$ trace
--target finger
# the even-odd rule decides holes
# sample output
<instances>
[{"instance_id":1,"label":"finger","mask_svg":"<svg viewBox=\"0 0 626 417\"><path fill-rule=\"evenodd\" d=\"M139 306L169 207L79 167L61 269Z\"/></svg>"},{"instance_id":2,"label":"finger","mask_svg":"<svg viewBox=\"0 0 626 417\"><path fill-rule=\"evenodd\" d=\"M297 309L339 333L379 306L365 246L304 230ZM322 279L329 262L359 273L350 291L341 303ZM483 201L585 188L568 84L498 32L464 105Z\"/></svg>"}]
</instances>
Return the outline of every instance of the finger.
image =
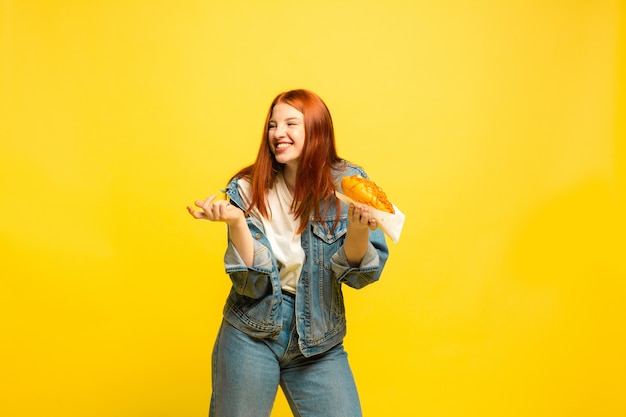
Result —
<instances>
[{"instance_id":1,"label":"finger","mask_svg":"<svg viewBox=\"0 0 626 417\"><path fill-rule=\"evenodd\" d=\"M213 194L209 196L201 203L201 206L205 211L210 209L214 199L217 197L215 196L217 195Z\"/></svg>"},{"instance_id":2,"label":"finger","mask_svg":"<svg viewBox=\"0 0 626 417\"><path fill-rule=\"evenodd\" d=\"M215 194L211 194L213 195L208 196L206 200L205 201L209 202L207 203L212 203L217 197L217 195Z\"/></svg>"},{"instance_id":3,"label":"finger","mask_svg":"<svg viewBox=\"0 0 626 417\"><path fill-rule=\"evenodd\" d=\"M206 204L211 202L215 197L215 195L213 194L209 196L203 200L196 200L195 204L200 207L204 206Z\"/></svg>"},{"instance_id":4,"label":"finger","mask_svg":"<svg viewBox=\"0 0 626 417\"><path fill-rule=\"evenodd\" d=\"M206 202L207 202L208 198L207 199L201 200L196 200L194 203L197 207L202 208L204 207Z\"/></svg>"},{"instance_id":5,"label":"finger","mask_svg":"<svg viewBox=\"0 0 626 417\"><path fill-rule=\"evenodd\" d=\"M203 212L195 211L192 207L188 206L187 205L187 210L191 216L197 219L201 219L206 218L206 217Z\"/></svg>"},{"instance_id":6,"label":"finger","mask_svg":"<svg viewBox=\"0 0 626 417\"><path fill-rule=\"evenodd\" d=\"M362 214L362 207L358 205L352 205L350 209L349 210L349 217L354 221L358 222L361 220Z\"/></svg>"},{"instance_id":7,"label":"finger","mask_svg":"<svg viewBox=\"0 0 626 417\"><path fill-rule=\"evenodd\" d=\"M369 214L369 209L365 207L362 207L360 211L360 220L361 224L366 225L368 224L370 219Z\"/></svg>"},{"instance_id":8,"label":"finger","mask_svg":"<svg viewBox=\"0 0 626 417\"><path fill-rule=\"evenodd\" d=\"M217 218L221 218L223 216L225 203L226 204L228 204L228 202L224 200L217 200L219 201L214 201L212 204L212 211L213 215Z\"/></svg>"},{"instance_id":9,"label":"finger","mask_svg":"<svg viewBox=\"0 0 626 417\"><path fill-rule=\"evenodd\" d=\"M211 206L212 202L215 197L215 195L211 195L204 200L199 200L194 204L200 208L201 208L205 215L209 216L211 212Z\"/></svg>"}]
</instances>

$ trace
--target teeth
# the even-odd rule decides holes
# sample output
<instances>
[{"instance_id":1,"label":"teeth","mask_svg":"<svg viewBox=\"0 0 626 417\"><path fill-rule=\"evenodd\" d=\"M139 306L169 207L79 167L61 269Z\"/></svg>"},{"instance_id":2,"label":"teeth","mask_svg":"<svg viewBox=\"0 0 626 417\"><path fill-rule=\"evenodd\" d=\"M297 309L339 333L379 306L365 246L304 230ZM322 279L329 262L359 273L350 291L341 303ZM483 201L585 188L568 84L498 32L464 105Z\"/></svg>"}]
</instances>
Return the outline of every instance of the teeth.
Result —
<instances>
[{"instance_id":1,"label":"teeth","mask_svg":"<svg viewBox=\"0 0 626 417\"><path fill-rule=\"evenodd\" d=\"M279 143L281 144L277 144L276 147L278 149L285 148L291 145L287 143Z\"/></svg>"}]
</instances>

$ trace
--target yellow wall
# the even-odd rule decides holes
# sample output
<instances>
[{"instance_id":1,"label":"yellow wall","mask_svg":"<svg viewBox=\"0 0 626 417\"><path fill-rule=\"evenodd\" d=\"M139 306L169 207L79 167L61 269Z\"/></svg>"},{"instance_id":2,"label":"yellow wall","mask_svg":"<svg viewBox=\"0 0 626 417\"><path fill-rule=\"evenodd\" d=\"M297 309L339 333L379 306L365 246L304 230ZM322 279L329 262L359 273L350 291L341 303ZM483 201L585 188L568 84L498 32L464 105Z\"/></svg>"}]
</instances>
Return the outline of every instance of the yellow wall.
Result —
<instances>
[{"instance_id":1,"label":"yellow wall","mask_svg":"<svg viewBox=\"0 0 626 417\"><path fill-rule=\"evenodd\" d=\"M0 12L0 249L1 363L0 416L126 417L205 416L209 399L210 353L229 283L221 265L225 242L224 225L195 222L185 211L186 204L219 190L234 171L254 159L268 102L281 90L302 87L317 91L327 103L335 119L340 155L363 165L408 217L400 243L391 245L391 257L381 282L360 292L347 290L349 333L346 343L361 392L365 415L440 417L477 416L623 417L626 413L625 202L625 7L619 0L521 1L297 1L2 0ZM281 396L272 416L290 415Z\"/></svg>"}]
</instances>

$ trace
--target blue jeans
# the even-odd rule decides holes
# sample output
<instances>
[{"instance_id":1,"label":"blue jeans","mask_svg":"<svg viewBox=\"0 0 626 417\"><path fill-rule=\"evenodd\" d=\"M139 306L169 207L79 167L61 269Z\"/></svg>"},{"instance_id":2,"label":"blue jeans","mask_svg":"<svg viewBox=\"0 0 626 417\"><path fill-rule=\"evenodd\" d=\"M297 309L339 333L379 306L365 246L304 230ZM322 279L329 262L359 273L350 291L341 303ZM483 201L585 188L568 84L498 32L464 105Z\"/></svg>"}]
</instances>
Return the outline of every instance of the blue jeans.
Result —
<instances>
[{"instance_id":1,"label":"blue jeans","mask_svg":"<svg viewBox=\"0 0 626 417\"><path fill-rule=\"evenodd\" d=\"M252 338L223 320L213 352L212 371L213 389L210 408L210 417L269 417L280 384L295 417L362 417L359 398L353 376L348 363L347 356L342 344L337 345L327 352L307 358L303 356L299 349L294 313L294 297L286 294L283 297L283 327L278 340Z\"/></svg>"}]
</instances>

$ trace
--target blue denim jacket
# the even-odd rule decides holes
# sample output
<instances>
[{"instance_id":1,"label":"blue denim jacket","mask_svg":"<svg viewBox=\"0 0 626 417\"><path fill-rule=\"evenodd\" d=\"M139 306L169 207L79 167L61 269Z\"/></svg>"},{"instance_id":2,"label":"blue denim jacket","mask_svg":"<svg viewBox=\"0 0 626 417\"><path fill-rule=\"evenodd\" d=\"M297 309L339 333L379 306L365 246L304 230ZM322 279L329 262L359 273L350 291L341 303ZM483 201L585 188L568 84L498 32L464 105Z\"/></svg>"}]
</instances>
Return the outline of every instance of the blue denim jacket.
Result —
<instances>
[{"instance_id":1,"label":"blue denim jacket","mask_svg":"<svg viewBox=\"0 0 626 417\"><path fill-rule=\"evenodd\" d=\"M297 286L295 310L300 349L306 357L324 352L342 341L346 333L346 323L344 303L341 288L342 284L359 289L378 280L388 257L388 249L383 232L379 229L370 232L370 244L359 267L353 268L348 264L343 245L347 229L347 207L342 203L339 223L331 233L336 211L334 205L330 206L323 221L314 221L312 217L301 236L301 241L306 257ZM252 267L246 266L229 238L224 260L226 271L233 283L224 308L224 318L236 328L253 337L266 338L277 338L282 326L282 294L277 263L260 221L251 216L247 216L248 225L254 240L254 259ZM341 177L356 174L367 177L360 167L347 163L344 170L335 172L337 190L341 192ZM233 205L245 210L237 185L238 180L234 179L227 186L226 193Z\"/></svg>"}]
</instances>

